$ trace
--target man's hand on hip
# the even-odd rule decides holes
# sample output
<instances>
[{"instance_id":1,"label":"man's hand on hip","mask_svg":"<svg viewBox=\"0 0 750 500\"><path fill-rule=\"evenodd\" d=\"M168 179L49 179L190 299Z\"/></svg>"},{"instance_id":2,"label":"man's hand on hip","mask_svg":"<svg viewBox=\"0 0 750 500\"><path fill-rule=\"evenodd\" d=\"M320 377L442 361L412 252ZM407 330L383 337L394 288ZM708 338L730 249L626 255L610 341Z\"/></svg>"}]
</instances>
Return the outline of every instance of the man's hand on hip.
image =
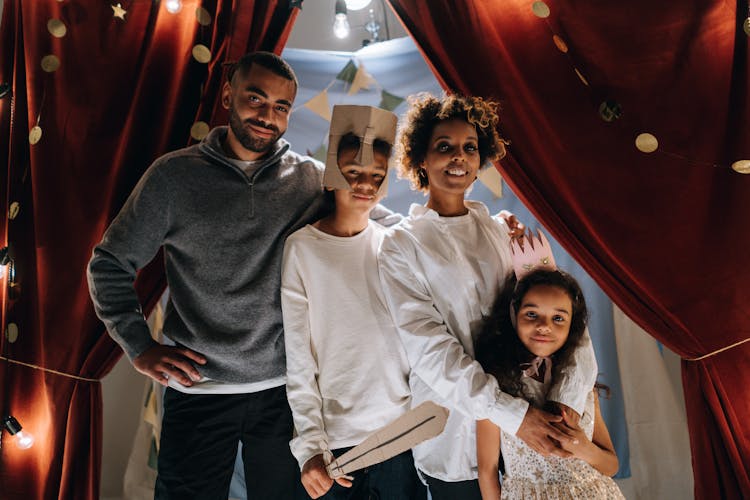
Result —
<instances>
[{"instance_id":1,"label":"man's hand on hip","mask_svg":"<svg viewBox=\"0 0 750 500\"><path fill-rule=\"evenodd\" d=\"M167 386L168 379L172 378L184 386L192 386L193 382L200 380L201 376L197 369L193 366L192 361L203 366L206 362L205 357L187 348L181 347L161 345L155 345L142 353L132 361L137 371L153 379L162 385Z\"/></svg>"}]
</instances>

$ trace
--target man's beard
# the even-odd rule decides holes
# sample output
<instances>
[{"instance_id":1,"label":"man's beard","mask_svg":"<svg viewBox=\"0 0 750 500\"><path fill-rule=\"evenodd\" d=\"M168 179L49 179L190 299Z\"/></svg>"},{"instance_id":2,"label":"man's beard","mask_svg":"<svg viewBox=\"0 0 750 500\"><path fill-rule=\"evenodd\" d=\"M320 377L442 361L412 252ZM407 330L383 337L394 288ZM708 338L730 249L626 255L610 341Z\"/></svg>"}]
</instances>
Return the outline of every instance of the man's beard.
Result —
<instances>
[{"instance_id":1,"label":"man's beard","mask_svg":"<svg viewBox=\"0 0 750 500\"><path fill-rule=\"evenodd\" d=\"M260 153L268 152L271 148L280 138L283 134L279 132L278 128L272 126L267 126L255 120L248 119L243 122L232 106L230 109L230 118L229 123L232 131L244 148L250 151ZM257 127L262 127L274 133L272 137L265 139L253 136L250 131L246 129L245 124L250 124Z\"/></svg>"}]
</instances>

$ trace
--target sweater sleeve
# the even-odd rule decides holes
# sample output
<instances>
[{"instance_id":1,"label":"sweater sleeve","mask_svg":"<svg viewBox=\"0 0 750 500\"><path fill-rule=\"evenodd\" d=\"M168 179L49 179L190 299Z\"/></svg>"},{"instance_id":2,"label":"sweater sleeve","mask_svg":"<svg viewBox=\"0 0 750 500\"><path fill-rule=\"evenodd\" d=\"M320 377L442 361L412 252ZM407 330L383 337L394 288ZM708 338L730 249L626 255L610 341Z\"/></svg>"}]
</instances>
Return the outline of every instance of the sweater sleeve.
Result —
<instances>
[{"instance_id":1,"label":"sweater sleeve","mask_svg":"<svg viewBox=\"0 0 750 500\"><path fill-rule=\"evenodd\" d=\"M309 459L328 450L328 437L325 431L322 413L322 399L318 384L318 366L311 342L310 319L309 305L304 283L299 271L299 262L296 255L293 235L286 243L283 258L281 295L287 368L287 395L293 418L295 429L295 435L289 445L301 469Z\"/></svg>"},{"instance_id":2,"label":"sweater sleeve","mask_svg":"<svg viewBox=\"0 0 750 500\"><path fill-rule=\"evenodd\" d=\"M391 236L386 238L381 246L378 258L383 286L390 310L405 347L412 370L412 375L417 377L448 404L452 411L458 411L475 420L488 419L507 432L515 434L520 426L528 408L528 402L520 398L515 398L501 391L494 377L485 374L481 366L468 355L459 341L448 330L430 295L426 282L415 274L414 265Z\"/></svg>"},{"instance_id":3,"label":"sweater sleeve","mask_svg":"<svg viewBox=\"0 0 750 500\"><path fill-rule=\"evenodd\" d=\"M163 242L169 223L169 190L165 180L153 165L143 176L105 233L101 242L94 249L87 271L89 289L96 313L103 322L111 336L119 343L131 361L156 343L153 339L143 314L134 286L137 271L153 259Z\"/></svg>"},{"instance_id":4,"label":"sweater sleeve","mask_svg":"<svg viewBox=\"0 0 750 500\"><path fill-rule=\"evenodd\" d=\"M562 403L575 410L578 414L582 416L588 395L594 386L597 376L598 368L588 328L584 332L580 345L574 350L573 362L561 370L556 382L550 389L547 399Z\"/></svg>"}]
</instances>

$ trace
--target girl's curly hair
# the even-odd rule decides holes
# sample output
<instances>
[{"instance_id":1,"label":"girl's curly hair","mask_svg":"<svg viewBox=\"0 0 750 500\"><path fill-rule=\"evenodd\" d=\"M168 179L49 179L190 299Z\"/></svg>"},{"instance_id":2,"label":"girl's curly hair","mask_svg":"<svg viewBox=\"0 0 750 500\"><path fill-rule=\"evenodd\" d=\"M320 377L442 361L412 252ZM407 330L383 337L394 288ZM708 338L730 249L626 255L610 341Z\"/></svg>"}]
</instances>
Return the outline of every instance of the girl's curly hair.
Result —
<instances>
[{"instance_id":1,"label":"girl's curly hair","mask_svg":"<svg viewBox=\"0 0 750 500\"><path fill-rule=\"evenodd\" d=\"M399 167L399 177L409 179L413 189L426 192L429 184L426 175L420 175L421 165L426 156L429 146L429 140L436 125L441 122L457 118L462 119L475 126L478 137L478 147L480 158L480 165L484 166L487 161L492 161L502 158L506 152L505 147L508 143L500 137L496 128L499 121L496 102L478 97L469 97L456 94L445 94L440 98L427 93L421 93L409 98L409 108L401 124L396 142L396 160Z\"/></svg>"},{"instance_id":2,"label":"girl's curly hair","mask_svg":"<svg viewBox=\"0 0 750 500\"><path fill-rule=\"evenodd\" d=\"M553 354L553 379L561 370L572 362L573 353L580 342L588 321L588 312L585 300L579 284L571 275L559 270L553 271L541 269L532 271L516 283L515 276L511 275L496 300L491 314L485 322L475 344L475 358L482 366L486 373L493 375L497 380L502 391L514 396L527 398L532 396L524 393L521 378L522 371L521 364L530 360L534 357L521 342L511 322L510 311L511 303L514 311L518 311L525 295L533 287L543 285L560 288L570 297L572 304L572 312L569 336L561 349Z\"/></svg>"}]
</instances>

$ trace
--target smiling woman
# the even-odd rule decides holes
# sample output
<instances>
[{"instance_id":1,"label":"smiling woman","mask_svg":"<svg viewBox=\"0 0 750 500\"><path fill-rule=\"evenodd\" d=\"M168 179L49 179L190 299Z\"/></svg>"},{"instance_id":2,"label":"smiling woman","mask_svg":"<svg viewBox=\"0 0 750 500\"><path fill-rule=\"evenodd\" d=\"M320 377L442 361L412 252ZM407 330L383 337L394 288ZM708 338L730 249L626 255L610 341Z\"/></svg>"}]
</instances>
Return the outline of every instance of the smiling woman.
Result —
<instances>
[{"instance_id":1,"label":"smiling woman","mask_svg":"<svg viewBox=\"0 0 750 500\"><path fill-rule=\"evenodd\" d=\"M499 120L495 103L478 97L468 97L449 95L442 99L423 93L413 100L400 135L398 158L401 176L410 179L414 188L429 193L428 207L435 209L441 215L462 215L468 212L463 201L465 193L476 179L479 168L489 162L503 157L505 153L504 141L498 135L496 127Z\"/></svg>"},{"instance_id":2,"label":"smiling woman","mask_svg":"<svg viewBox=\"0 0 750 500\"><path fill-rule=\"evenodd\" d=\"M397 149L401 176L409 178L413 187L429 194L426 206L413 205L407 218L384 238L378 258L384 288L392 314L407 352L412 372L410 379L413 406L428 400L439 401L452 411L443 434L413 449L416 466L426 478L433 499L480 498L475 439L475 420L491 419L494 424L531 443L532 448L551 453L553 446L547 435L565 443L571 438L549 424L551 416L520 399L499 391L496 380L486 375L474 358L474 343L483 318L488 316L497 293L511 270L509 228L503 219L491 216L483 203L465 200L465 194L476 179L480 165L504 155L504 143L496 131L498 120L495 104L476 97L445 95L441 99L424 93L413 100L402 124ZM575 351L575 367L569 377L575 381L564 388L552 387L552 398L581 413L589 387L593 387L596 370L590 340L587 334L584 341Z\"/></svg>"}]
</instances>

